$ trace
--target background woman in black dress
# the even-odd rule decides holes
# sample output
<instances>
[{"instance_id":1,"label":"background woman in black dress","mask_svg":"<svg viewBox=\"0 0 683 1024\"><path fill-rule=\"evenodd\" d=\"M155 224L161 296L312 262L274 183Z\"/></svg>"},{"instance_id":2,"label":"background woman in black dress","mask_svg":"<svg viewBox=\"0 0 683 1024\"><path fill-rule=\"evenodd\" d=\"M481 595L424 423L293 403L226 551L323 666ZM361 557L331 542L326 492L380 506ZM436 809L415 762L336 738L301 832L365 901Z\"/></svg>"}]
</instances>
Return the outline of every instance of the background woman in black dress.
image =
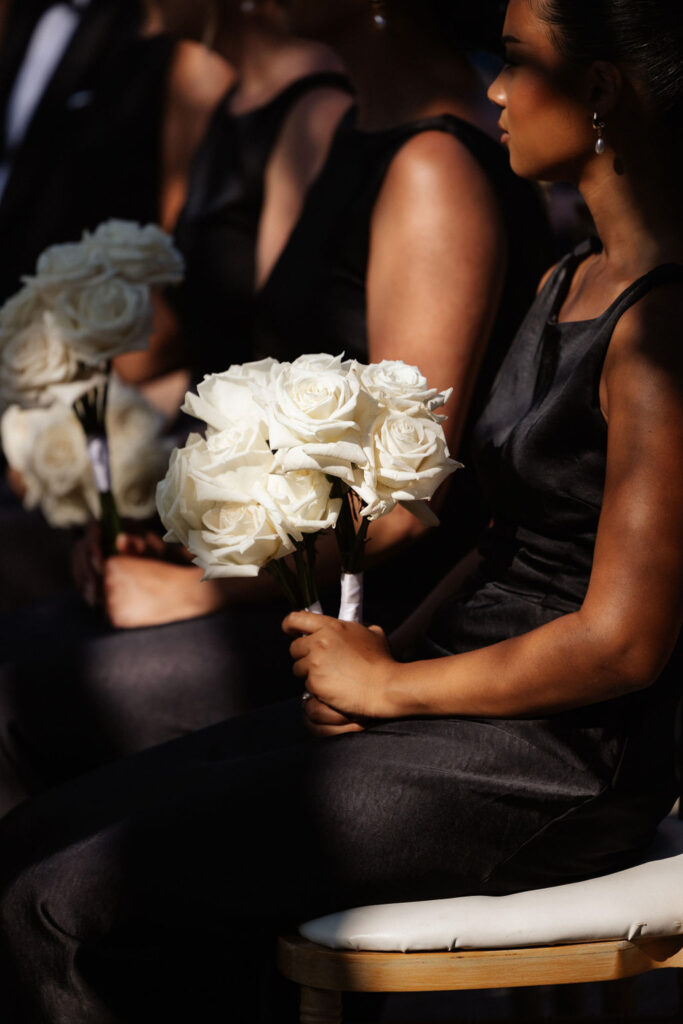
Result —
<instances>
[{"instance_id":1,"label":"background woman in black dress","mask_svg":"<svg viewBox=\"0 0 683 1024\"><path fill-rule=\"evenodd\" d=\"M167 311L150 352L123 357L117 368L136 383L188 362L194 371L215 370L248 355L251 306L257 268L272 260L297 217L307 186L321 165L338 119L350 103L348 81L340 72L340 60L325 45L297 39L287 31L279 3L259 3L244 13L237 2L220 3L217 19L206 22L207 4L195 11L189 3L174 6L170 28L194 32L212 27L216 50L239 63L239 84L225 62L194 42L176 45L185 82L199 63L207 73L217 64L223 93L193 166L187 201L176 231L188 265L187 284L181 295L181 327L186 340L180 349L169 343ZM272 691L268 679L289 679L287 647L281 643L265 650L251 618L237 609L226 622L220 615L178 622L168 628L121 632L112 628L74 592L26 609L3 621L0 653L0 814L29 794L113 758L186 733L283 695L281 682ZM108 563L105 585L112 626L140 624L130 618L161 597L179 621L207 610L206 593L193 572L162 560L121 555ZM203 92L199 82L184 93L183 113L198 120ZM246 688L247 666L260 656L266 679L257 687ZM170 140L184 133L183 122L176 117L164 132ZM97 584L91 570L79 574L87 597ZM275 628L283 613L279 594L269 614ZM271 155L292 169L272 174ZM79 545L80 567L90 555L90 545ZM262 210L269 227L257 245ZM166 191L176 199L178 181L171 177ZM215 88L215 77L209 74L203 90ZM188 596L188 571L194 583Z\"/></svg>"},{"instance_id":2,"label":"background woman in black dress","mask_svg":"<svg viewBox=\"0 0 683 1024\"><path fill-rule=\"evenodd\" d=\"M675 796L673 707L680 695L680 630L683 608L681 321L683 298L679 138L670 134L682 111L683 14L676 0L634 4L611 0L598 20L593 3L572 0L510 0L505 29L509 63L492 88L514 164L522 172L577 181L591 207L603 240L568 257L549 275L497 378L473 439L495 506L495 519L481 552L483 570L436 621L426 641L434 658L402 665L392 661L380 632L298 612L287 619L293 647L297 671L315 697L306 706L308 724L329 739L303 739L296 707L282 706L232 721L130 759L35 800L6 819L0 839L3 861L2 948L4 975L13 980L17 1020L101 1024L159 1016L168 1022L229 1011L234 1021L253 1020L252 1008L239 1005L263 938L277 925L358 903L512 891L612 870L634 859ZM2 986L9 1013L12 990Z\"/></svg>"}]
</instances>

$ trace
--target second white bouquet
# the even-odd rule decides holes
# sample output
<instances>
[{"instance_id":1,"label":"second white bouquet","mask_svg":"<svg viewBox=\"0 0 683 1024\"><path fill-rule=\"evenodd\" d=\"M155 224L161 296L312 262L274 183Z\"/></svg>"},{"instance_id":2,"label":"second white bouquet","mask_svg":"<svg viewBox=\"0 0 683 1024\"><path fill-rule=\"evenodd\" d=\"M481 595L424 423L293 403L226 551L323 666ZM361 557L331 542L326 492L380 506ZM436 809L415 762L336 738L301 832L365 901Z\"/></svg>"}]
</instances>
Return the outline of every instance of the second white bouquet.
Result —
<instances>
[{"instance_id":1,"label":"second white bouquet","mask_svg":"<svg viewBox=\"0 0 683 1024\"><path fill-rule=\"evenodd\" d=\"M316 606L315 535L334 526L343 560L341 617L361 621L363 554L369 522L391 511L399 501L421 518L436 521L423 504L460 464L450 459L437 409L447 401L448 393L429 389L418 369L393 361L368 366L323 353L284 363L271 359L230 367L226 372L205 377L195 393L187 394L183 410L206 423L205 435L192 434L184 448L174 451L167 476L157 487L157 506L169 539L187 546L207 578L256 575L264 567L280 581L294 608Z\"/></svg>"}]
</instances>

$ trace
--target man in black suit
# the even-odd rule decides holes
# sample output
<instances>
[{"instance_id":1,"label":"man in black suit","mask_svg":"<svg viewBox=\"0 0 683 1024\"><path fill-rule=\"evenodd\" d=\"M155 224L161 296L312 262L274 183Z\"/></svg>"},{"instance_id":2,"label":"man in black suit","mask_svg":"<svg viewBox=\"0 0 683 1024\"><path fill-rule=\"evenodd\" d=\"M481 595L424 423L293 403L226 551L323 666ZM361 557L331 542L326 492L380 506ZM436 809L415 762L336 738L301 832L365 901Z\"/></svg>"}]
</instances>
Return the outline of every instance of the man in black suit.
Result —
<instances>
[{"instance_id":1,"label":"man in black suit","mask_svg":"<svg viewBox=\"0 0 683 1024\"><path fill-rule=\"evenodd\" d=\"M10 0L0 50L0 303L19 287L21 275L33 272L37 258L47 245L78 238L83 230L113 216L145 221L158 219L162 122L167 73L174 46L167 36L141 36L143 9L140 0Z\"/></svg>"}]
</instances>

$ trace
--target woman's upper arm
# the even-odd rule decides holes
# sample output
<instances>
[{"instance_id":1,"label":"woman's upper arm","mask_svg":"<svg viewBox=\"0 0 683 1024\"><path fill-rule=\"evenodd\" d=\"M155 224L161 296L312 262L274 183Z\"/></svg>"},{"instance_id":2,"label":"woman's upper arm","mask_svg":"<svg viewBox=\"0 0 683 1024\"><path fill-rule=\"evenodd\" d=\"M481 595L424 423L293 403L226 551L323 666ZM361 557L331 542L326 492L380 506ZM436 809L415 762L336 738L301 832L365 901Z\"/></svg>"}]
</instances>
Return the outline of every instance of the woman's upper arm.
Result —
<instances>
[{"instance_id":1,"label":"woman's upper arm","mask_svg":"<svg viewBox=\"0 0 683 1024\"><path fill-rule=\"evenodd\" d=\"M615 330L604 368L601 384L602 407L608 422L608 449L604 499L596 543L592 575L583 610L600 629L612 634L621 650L626 673L636 687L653 681L669 658L680 629L683 612L683 382L683 361L679 326L683 312L681 286L656 289L625 314Z\"/></svg>"},{"instance_id":2,"label":"woman's upper arm","mask_svg":"<svg viewBox=\"0 0 683 1024\"><path fill-rule=\"evenodd\" d=\"M399 359L418 365L432 386L455 389L446 411L450 417L445 426L450 445L456 451L475 379L496 315L507 267L507 241L497 196L483 170L463 144L446 132L428 131L411 138L394 158L385 179L373 213L367 287L369 351L370 360Z\"/></svg>"}]
</instances>

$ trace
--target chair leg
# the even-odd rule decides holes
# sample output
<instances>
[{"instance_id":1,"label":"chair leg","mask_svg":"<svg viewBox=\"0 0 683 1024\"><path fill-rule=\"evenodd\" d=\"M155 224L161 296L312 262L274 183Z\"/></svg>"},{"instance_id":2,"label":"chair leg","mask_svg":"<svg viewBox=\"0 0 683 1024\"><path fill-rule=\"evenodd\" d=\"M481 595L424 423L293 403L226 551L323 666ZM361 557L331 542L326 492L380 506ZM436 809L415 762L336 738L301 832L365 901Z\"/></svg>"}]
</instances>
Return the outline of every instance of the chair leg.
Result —
<instances>
[{"instance_id":1,"label":"chair leg","mask_svg":"<svg viewBox=\"0 0 683 1024\"><path fill-rule=\"evenodd\" d=\"M341 993L332 991L316 989L302 986L301 991L300 1014L300 1024L342 1024L342 1002Z\"/></svg>"}]
</instances>

